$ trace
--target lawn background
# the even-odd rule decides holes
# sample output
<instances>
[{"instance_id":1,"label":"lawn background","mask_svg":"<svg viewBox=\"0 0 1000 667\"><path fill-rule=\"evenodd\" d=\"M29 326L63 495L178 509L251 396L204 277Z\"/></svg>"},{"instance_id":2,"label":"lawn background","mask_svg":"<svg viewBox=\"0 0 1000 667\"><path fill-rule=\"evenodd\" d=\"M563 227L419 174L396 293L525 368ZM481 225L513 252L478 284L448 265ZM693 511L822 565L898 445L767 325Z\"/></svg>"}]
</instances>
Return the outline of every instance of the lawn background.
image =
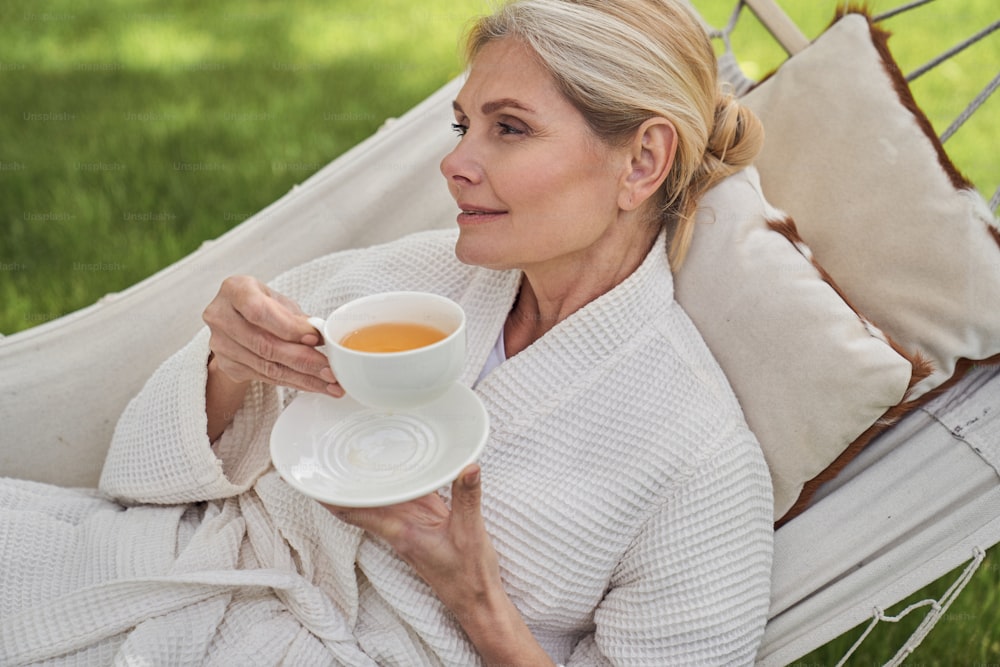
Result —
<instances>
[{"instance_id":1,"label":"lawn background","mask_svg":"<svg viewBox=\"0 0 1000 667\"><path fill-rule=\"evenodd\" d=\"M249 217L370 134L388 117L398 116L462 70L456 40L464 22L487 6L483 0L293 0L279 4L260 1L133 0L12 2L0 1L0 333L8 335L56 318L139 281ZM971 586L914 657L922 664L959 665L1000 662L1000 565L994 548ZM886 23L898 36L889 41L904 71L911 71L936 53L1000 17L997 0L941 0ZM1000 35L996 35L915 82L912 90L940 133L1000 68ZM1000 95L996 95L946 146L956 163L988 197L1000 181L996 119L1000 115ZM771 71L784 57L748 14L733 40L745 70L753 78ZM810 38L830 22L837 0L780 0ZM851 664L878 664L890 658L905 636L891 627L876 632ZM796 663L804 665L834 665L858 631ZM694 0L712 24L724 24L734 3L730 0ZM952 580L947 578L920 594L940 595ZM877 13L902 1L872 2Z\"/></svg>"}]
</instances>

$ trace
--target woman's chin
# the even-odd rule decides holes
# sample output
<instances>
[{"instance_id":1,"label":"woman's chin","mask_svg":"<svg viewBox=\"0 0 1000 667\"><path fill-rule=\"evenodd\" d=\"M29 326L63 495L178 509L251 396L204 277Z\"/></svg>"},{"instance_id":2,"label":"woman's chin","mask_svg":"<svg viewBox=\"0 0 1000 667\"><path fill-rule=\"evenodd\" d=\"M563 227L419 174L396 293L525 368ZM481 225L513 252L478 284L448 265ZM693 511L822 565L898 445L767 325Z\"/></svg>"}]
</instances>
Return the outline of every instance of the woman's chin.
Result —
<instances>
[{"instance_id":1,"label":"woman's chin","mask_svg":"<svg viewBox=\"0 0 1000 667\"><path fill-rule=\"evenodd\" d=\"M455 247L455 254L457 259L464 264L497 270L503 270L514 268L512 262L501 253L496 244L485 238L470 239L464 229L460 234Z\"/></svg>"}]
</instances>

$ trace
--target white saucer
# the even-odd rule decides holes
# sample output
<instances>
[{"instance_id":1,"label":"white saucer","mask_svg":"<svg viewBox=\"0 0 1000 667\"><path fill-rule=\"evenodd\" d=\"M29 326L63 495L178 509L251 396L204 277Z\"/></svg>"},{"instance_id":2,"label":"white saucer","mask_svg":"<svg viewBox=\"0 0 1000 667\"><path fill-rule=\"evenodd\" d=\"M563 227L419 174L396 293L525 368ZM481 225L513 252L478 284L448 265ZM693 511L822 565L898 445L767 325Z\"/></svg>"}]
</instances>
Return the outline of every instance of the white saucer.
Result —
<instances>
[{"instance_id":1,"label":"white saucer","mask_svg":"<svg viewBox=\"0 0 1000 667\"><path fill-rule=\"evenodd\" d=\"M463 467L475 461L485 445L489 430L488 414L478 396L467 387L455 383L440 399L419 408L387 412L365 407L348 396L339 399L315 393L300 393L277 419L270 438L271 459L282 478L302 493L326 503L346 507L376 507L404 502L430 493L454 480Z\"/></svg>"}]
</instances>

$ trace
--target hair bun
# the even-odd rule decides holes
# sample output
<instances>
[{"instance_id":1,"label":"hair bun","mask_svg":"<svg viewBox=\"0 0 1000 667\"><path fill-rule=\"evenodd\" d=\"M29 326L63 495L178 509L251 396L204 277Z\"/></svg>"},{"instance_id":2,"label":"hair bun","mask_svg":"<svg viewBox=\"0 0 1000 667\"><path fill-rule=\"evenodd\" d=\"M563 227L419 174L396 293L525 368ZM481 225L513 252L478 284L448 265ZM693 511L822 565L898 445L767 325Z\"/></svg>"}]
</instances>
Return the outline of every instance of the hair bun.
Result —
<instances>
[{"instance_id":1,"label":"hair bun","mask_svg":"<svg viewBox=\"0 0 1000 667\"><path fill-rule=\"evenodd\" d=\"M694 217L698 202L703 194L716 184L745 167L751 165L763 146L764 130L760 121L752 111L739 103L730 93L720 93L716 99L714 122L699 166L677 204L678 223L670 250L670 259L675 271L679 268L693 237Z\"/></svg>"},{"instance_id":2,"label":"hair bun","mask_svg":"<svg viewBox=\"0 0 1000 667\"><path fill-rule=\"evenodd\" d=\"M749 165L757 155L763 146L764 131L760 121L752 111L741 104L730 94L724 93L717 96L714 125L705 152L723 164L736 169Z\"/></svg>"}]
</instances>

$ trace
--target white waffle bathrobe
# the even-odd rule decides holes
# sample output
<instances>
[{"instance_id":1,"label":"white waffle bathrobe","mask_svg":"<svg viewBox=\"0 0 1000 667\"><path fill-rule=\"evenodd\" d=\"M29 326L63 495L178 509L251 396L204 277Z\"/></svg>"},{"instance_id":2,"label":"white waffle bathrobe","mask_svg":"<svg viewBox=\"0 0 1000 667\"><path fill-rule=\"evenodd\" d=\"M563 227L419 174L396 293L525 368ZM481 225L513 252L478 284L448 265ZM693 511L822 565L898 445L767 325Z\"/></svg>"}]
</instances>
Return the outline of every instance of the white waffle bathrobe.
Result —
<instances>
[{"instance_id":1,"label":"white waffle bathrobe","mask_svg":"<svg viewBox=\"0 0 1000 667\"><path fill-rule=\"evenodd\" d=\"M727 665L752 663L767 613L772 541L770 480L761 452L720 369L676 301L661 237L650 256L627 281L572 315L524 351L497 367L475 388L491 415L491 435L481 461L485 521L499 555L506 590L551 658L567 665ZM480 661L456 620L421 580L385 544L340 521L284 483L269 464L268 439L272 424L295 392L257 384L214 451L207 440L204 398L208 336L205 330L158 369L118 423L98 492L63 489L22 481L0 479L0 665L55 659L56 664L212 665L477 665ZM408 289L438 292L459 301L468 315L468 361L462 382L475 382L516 297L521 275L461 265L453 256L455 232L425 232L378 248L340 252L289 272L274 283L311 314L324 315L347 299L378 291Z\"/></svg>"}]
</instances>

